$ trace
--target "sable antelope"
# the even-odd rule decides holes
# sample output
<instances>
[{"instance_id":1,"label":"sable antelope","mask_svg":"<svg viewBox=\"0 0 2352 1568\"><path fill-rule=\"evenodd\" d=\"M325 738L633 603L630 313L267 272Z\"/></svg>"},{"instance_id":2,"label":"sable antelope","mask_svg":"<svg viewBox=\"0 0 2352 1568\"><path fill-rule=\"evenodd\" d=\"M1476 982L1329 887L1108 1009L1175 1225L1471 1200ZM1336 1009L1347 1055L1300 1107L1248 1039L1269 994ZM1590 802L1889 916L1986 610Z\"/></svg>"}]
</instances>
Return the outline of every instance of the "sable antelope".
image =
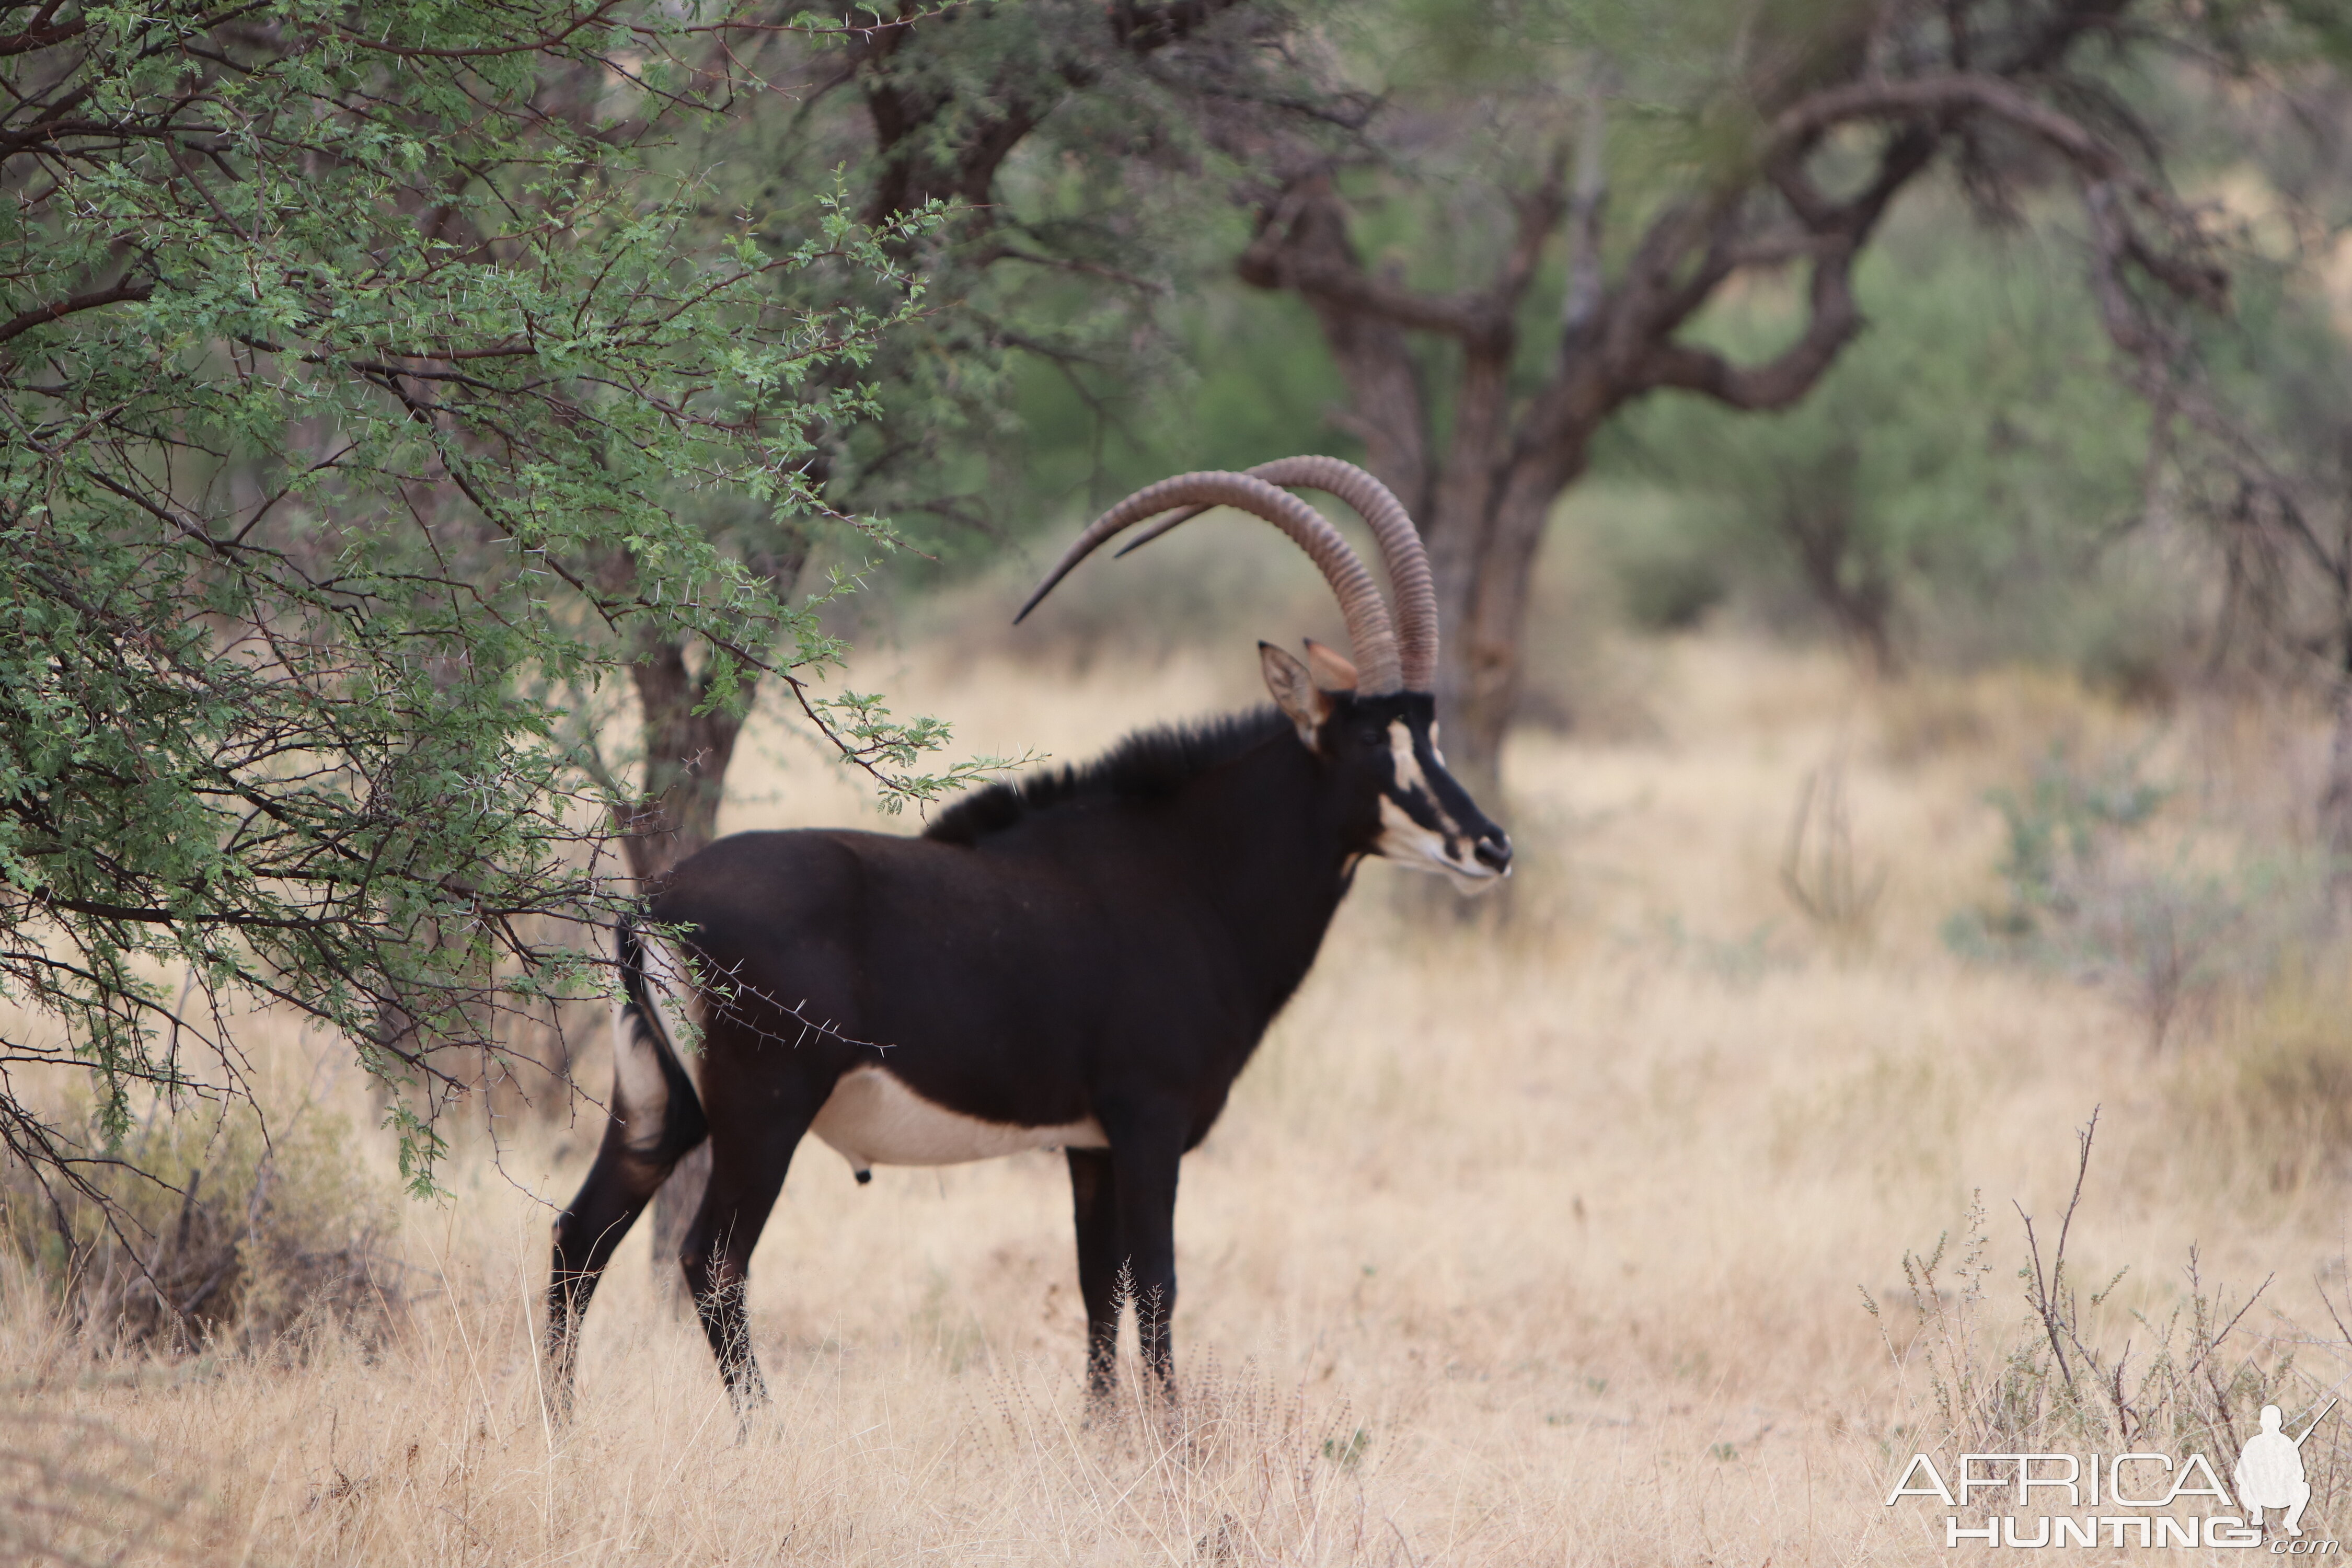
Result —
<instances>
[{"instance_id":1,"label":"sable antelope","mask_svg":"<svg viewBox=\"0 0 2352 1568\"><path fill-rule=\"evenodd\" d=\"M1172 1229L1180 1157L1205 1136L1265 1028L1305 975L1360 862L1371 855L1444 873L1475 891L1508 873L1510 845L1443 765L1430 688L1436 658L1435 598L1417 533L1396 499L1360 468L1304 457L1239 472L1187 473L1139 490L1092 522L1032 596L1023 616L1081 559L1129 526L1181 508L1160 531L1219 504L1255 512L1303 546L1339 595L1356 662L1309 641L1306 661L1260 643L1272 708L1131 736L1092 764L980 789L953 803L917 838L842 829L748 833L723 838L677 866L643 901L644 920L683 933L685 966L624 924L612 1116L591 1173L555 1226L549 1331L554 1387L568 1399L575 1329L611 1254L677 1160L709 1136L709 1184L680 1256L701 1321L739 1410L764 1396L742 1305L747 1263L804 1134L814 1131L868 1181L872 1164L944 1164L1053 1146L1066 1151L1072 1184L1091 1390L1110 1391L1125 1269L1145 1365L1164 1387L1172 1370L1169 1322L1177 1292ZM1351 505L1373 529L1398 599L1401 640L1371 576L1336 528L1281 486L1325 489ZM660 1005L662 992L686 1004L701 1045L690 1075Z\"/></svg>"}]
</instances>

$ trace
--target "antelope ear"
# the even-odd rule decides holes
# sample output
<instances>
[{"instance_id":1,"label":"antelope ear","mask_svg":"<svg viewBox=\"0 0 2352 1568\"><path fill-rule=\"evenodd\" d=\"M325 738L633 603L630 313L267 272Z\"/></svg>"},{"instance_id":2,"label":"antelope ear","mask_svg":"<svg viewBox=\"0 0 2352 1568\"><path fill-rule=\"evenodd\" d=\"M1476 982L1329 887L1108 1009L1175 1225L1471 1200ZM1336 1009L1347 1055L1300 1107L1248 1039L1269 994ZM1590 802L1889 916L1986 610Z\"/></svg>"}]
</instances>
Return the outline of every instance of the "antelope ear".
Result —
<instances>
[{"instance_id":1,"label":"antelope ear","mask_svg":"<svg viewBox=\"0 0 2352 1568\"><path fill-rule=\"evenodd\" d=\"M1311 750L1319 750L1319 728L1333 710L1330 698L1318 689L1307 666L1282 648L1262 641L1259 645L1263 672L1271 695L1283 712L1292 721L1302 742Z\"/></svg>"},{"instance_id":2,"label":"antelope ear","mask_svg":"<svg viewBox=\"0 0 2352 1568\"><path fill-rule=\"evenodd\" d=\"M1307 664L1316 688L1326 692L1354 691L1359 685L1359 675L1355 665L1341 654L1308 637L1305 642L1307 654Z\"/></svg>"}]
</instances>

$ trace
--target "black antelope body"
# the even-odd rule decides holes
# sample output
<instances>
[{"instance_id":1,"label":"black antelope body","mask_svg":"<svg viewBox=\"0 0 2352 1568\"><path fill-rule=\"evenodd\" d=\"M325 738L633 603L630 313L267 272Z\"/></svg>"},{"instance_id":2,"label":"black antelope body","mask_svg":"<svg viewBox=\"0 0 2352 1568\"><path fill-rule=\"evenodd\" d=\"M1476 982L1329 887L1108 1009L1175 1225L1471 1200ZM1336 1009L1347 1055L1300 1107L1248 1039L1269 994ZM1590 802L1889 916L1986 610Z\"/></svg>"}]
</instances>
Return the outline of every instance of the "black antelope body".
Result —
<instances>
[{"instance_id":1,"label":"black antelope body","mask_svg":"<svg viewBox=\"0 0 2352 1568\"><path fill-rule=\"evenodd\" d=\"M1093 1391L1112 1386L1123 1268L1129 1273L1144 1363L1165 1384L1176 1283L1172 1227L1181 1156L1206 1135L1264 1031L1306 974L1359 862L1371 855L1444 873L1474 890L1508 873L1509 842L1444 769L1429 691L1436 656L1435 599L1417 534L1395 498L1363 471L1328 458L1292 458L1251 471L1184 474L1138 491L1090 525L1022 612L1099 544L1131 525L1180 508L1160 530L1219 504L1273 521L1312 555L1340 599L1356 662L1310 642L1307 660L1259 645L1273 705L1195 727L1139 732L1088 766L981 789L950 806L917 838L842 829L750 833L726 837L677 866L645 900L644 920L684 933L685 963L625 928L612 1117L592 1172L556 1225L549 1329L555 1386L568 1399L573 1337L601 1269L676 1162L707 1136L712 1144L709 1186L680 1257L700 1318L739 1409L764 1393L748 1340L742 1291L749 1260L797 1148L811 1131L847 1157L861 1182L874 1164L948 1164L1049 1146L1067 1152ZM1352 505L1374 529L1399 602L1396 630L1370 574L1336 529L1282 486L1325 489ZM690 1074L663 1018L662 993L684 1001L700 1037Z\"/></svg>"}]
</instances>

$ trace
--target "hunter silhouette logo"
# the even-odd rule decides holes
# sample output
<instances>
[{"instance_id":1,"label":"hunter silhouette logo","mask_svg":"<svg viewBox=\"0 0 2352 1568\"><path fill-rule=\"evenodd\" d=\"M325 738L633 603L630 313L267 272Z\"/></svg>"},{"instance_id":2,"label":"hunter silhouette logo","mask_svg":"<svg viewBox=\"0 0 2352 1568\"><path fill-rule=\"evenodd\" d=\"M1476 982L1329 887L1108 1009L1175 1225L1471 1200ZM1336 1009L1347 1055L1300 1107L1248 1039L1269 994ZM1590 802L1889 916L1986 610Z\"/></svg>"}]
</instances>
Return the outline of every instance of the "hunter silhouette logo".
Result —
<instances>
[{"instance_id":1,"label":"hunter silhouette logo","mask_svg":"<svg viewBox=\"0 0 2352 1568\"><path fill-rule=\"evenodd\" d=\"M2314 1491L2304 1468L2303 1446L2337 1402L2332 1398L2292 1436L2278 1405L2262 1407L2261 1431L2244 1443L2226 1489L2213 1466L2200 1453L2180 1459L2153 1451L2121 1454L2010 1453L1962 1454L1949 1483L1928 1455L1915 1454L1885 1501L1891 1509L1906 1497L1933 1499L1953 1511L1944 1521L1945 1544L2017 1548L2068 1547L2252 1549L2263 1545L2265 1513L2279 1511L2270 1552L2284 1555L2333 1555L2338 1545L2333 1540L2304 1541L2301 1521ZM1979 1523L1963 1522L1966 1510L1986 1509Z\"/></svg>"},{"instance_id":2,"label":"hunter silhouette logo","mask_svg":"<svg viewBox=\"0 0 2352 1568\"><path fill-rule=\"evenodd\" d=\"M2245 1444L2232 1477L2248 1527L2261 1528L2265 1509L2284 1509L2282 1527L2289 1536L2301 1536L2300 1519L2313 1490L2305 1474L2301 1447L2336 1402L2331 1398L2297 1437L2290 1438L2282 1429L2282 1412L2276 1405L2264 1405L2260 1413L2262 1431Z\"/></svg>"}]
</instances>

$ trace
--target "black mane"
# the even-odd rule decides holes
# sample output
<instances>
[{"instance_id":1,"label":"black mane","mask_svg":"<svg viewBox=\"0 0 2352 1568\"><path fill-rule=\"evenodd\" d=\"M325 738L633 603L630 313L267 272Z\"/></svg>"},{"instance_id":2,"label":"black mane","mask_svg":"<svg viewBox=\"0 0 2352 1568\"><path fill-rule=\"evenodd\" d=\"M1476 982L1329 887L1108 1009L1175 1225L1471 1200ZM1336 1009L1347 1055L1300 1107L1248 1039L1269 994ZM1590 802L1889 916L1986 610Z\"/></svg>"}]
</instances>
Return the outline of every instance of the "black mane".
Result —
<instances>
[{"instance_id":1,"label":"black mane","mask_svg":"<svg viewBox=\"0 0 2352 1568\"><path fill-rule=\"evenodd\" d=\"M1014 826L1025 816L1076 799L1115 797L1147 799L1167 794L1211 768L1234 759L1293 728L1290 721L1276 706L1267 705L1182 726L1155 727L1129 734L1101 756L1086 764L1043 770L1011 783L994 783L960 796L928 824L923 837L967 846Z\"/></svg>"}]
</instances>

